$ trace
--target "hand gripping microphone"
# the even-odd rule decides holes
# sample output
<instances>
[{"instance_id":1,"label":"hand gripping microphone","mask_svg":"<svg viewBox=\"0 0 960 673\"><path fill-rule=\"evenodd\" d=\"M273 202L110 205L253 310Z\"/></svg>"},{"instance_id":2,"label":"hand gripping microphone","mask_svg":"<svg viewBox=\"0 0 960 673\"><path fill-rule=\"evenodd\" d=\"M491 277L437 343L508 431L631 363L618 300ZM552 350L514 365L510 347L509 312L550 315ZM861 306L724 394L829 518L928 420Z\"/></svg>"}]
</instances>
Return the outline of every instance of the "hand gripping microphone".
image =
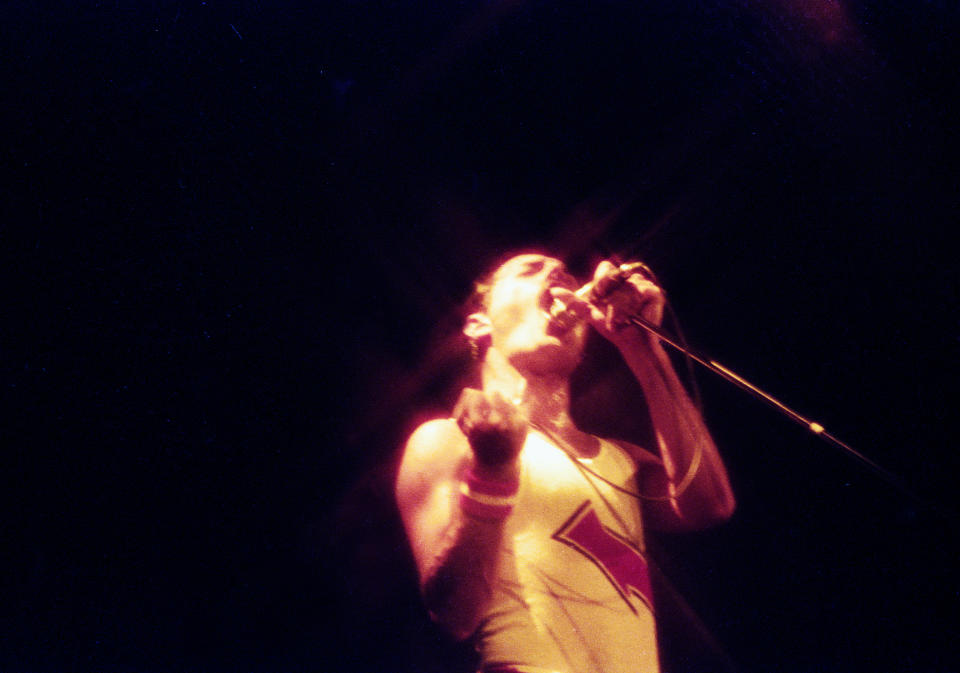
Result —
<instances>
[{"instance_id":1,"label":"hand gripping microphone","mask_svg":"<svg viewBox=\"0 0 960 673\"><path fill-rule=\"evenodd\" d=\"M592 303L608 295L637 271L644 271L651 278L652 273L644 262L634 262L626 263L614 268L604 276L589 282L574 292L575 298L581 302ZM571 307L576 301L565 302L555 297L550 308L551 323L554 328L563 331L569 330L583 318ZM596 291L596 283L601 279L606 280L605 289L601 294Z\"/></svg>"}]
</instances>

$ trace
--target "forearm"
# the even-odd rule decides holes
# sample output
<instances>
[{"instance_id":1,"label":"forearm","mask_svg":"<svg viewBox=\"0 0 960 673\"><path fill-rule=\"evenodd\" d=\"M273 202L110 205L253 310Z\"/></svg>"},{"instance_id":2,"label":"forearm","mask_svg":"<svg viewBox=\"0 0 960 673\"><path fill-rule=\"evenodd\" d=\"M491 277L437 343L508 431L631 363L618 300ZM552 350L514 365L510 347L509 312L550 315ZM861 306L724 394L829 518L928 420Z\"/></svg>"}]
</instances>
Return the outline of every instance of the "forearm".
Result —
<instances>
[{"instance_id":1,"label":"forearm","mask_svg":"<svg viewBox=\"0 0 960 673\"><path fill-rule=\"evenodd\" d=\"M459 638L466 638L476 629L493 592L491 578L495 576L502 543L504 525L511 511L519 477L516 460L495 468L487 468L474 462L454 487L453 497L447 499L447 525L433 546L434 553L425 570L422 586L425 601L434 618Z\"/></svg>"},{"instance_id":2,"label":"forearm","mask_svg":"<svg viewBox=\"0 0 960 673\"><path fill-rule=\"evenodd\" d=\"M504 525L512 510L513 501L519 487L519 453L527 433L526 419L499 395L465 388L454 410L454 419L439 419L422 424L408 440L398 474L396 488L397 502L419 572L421 592L433 617L458 637L465 638L476 629L492 594L491 578L499 558Z\"/></svg>"},{"instance_id":3,"label":"forearm","mask_svg":"<svg viewBox=\"0 0 960 673\"><path fill-rule=\"evenodd\" d=\"M663 467L662 474L653 476L650 486L657 493L669 495L671 508L678 519L691 527L699 527L727 519L733 512L735 501L726 471L715 444L701 415L685 390L662 346L647 339L638 339L620 349L624 359L640 383L645 395L659 446Z\"/></svg>"},{"instance_id":4,"label":"forearm","mask_svg":"<svg viewBox=\"0 0 960 673\"><path fill-rule=\"evenodd\" d=\"M433 564L428 568L422 584L422 591L425 603L433 618L459 639L468 638L476 629L491 597L493 588L490 579L493 575L501 542L503 529L502 522L483 521L470 517L457 510L446 535L440 542Z\"/></svg>"}]
</instances>

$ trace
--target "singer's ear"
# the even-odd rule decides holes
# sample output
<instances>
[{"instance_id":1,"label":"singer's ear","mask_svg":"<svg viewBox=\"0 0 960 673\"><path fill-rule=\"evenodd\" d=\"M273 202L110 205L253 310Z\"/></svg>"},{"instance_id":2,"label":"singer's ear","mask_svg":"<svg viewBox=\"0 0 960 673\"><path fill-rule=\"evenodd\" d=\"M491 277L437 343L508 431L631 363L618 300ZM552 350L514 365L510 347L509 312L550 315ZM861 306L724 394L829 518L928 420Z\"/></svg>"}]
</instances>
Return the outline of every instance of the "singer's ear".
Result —
<instances>
[{"instance_id":1,"label":"singer's ear","mask_svg":"<svg viewBox=\"0 0 960 673\"><path fill-rule=\"evenodd\" d=\"M463 328L463 332L471 342L475 343L479 346L484 346L488 345L491 338L492 326L489 317L483 313L472 313L467 317Z\"/></svg>"}]
</instances>

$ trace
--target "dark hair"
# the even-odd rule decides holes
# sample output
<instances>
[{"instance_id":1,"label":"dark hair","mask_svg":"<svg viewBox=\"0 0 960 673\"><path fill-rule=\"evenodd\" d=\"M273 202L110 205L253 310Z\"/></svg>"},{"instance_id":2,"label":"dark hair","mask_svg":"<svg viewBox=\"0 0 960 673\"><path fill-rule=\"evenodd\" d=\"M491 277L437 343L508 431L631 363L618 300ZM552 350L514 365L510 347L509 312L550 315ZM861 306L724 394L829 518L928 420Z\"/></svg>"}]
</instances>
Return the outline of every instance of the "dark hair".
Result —
<instances>
[{"instance_id":1,"label":"dark hair","mask_svg":"<svg viewBox=\"0 0 960 673\"><path fill-rule=\"evenodd\" d=\"M478 279L474 281L471 291L464 305L464 318L472 313L481 312L485 312L489 307L489 295L492 288L494 276L500 265L499 263L497 266L484 272Z\"/></svg>"},{"instance_id":2,"label":"dark hair","mask_svg":"<svg viewBox=\"0 0 960 673\"><path fill-rule=\"evenodd\" d=\"M489 297L497 271L508 261L516 257L527 254L534 254L554 257L551 253L542 249L532 248L520 248L511 250L496 257L492 263L487 266L485 271L474 281L471 292L464 304L463 319L475 312L485 312L489 307Z\"/></svg>"}]
</instances>

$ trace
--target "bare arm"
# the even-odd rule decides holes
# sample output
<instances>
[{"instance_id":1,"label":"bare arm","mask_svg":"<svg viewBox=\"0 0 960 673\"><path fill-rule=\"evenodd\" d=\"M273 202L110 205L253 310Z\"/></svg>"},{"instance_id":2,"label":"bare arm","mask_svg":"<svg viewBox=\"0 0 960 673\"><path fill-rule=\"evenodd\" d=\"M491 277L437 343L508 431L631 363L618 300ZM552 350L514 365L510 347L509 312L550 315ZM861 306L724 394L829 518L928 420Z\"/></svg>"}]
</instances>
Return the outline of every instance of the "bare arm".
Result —
<instances>
[{"instance_id":1,"label":"bare arm","mask_svg":"<svg viewBox=\"0 0 960 673\"><path fill-rule=\"evenodd\" d=\"M456 413L459 423L449 419L431 421L419 427L407 442L396 485L397 501L419 573L421 592L432 617L458 638L467 638L477 627L492 593L489 581L498 557L504 518L478 516L465 512L460 499L461 486L471 473L491 482L508 483L516 478L516 457L525 435L525 422L522 435L515 421L487 413L483 418L484 427L479 429L483 401L476 401L480 391L470 391L475 394L465 410L462 397ZM489 430L500 421L503 434ZM495 443L498 438L507 440L507 446ZM472 436L469 440L462 427Z\"/></svg>"},{"instance_id":2,"label":"bare arm","mask_svg":"<svg viewBox=\"0 0 960 673\"><path fill-rule=\"evenodd\" d=\"M701 416L679 380L666 354L659 344L643 344L621 351L628 365L642 386L648 404L661 459L660 466L641 472L641 488L644 493L670 495L669 501L648 501L646 507L651 523L660 528L682 530L703 528L727 520L734 511L735 501L726 471L716 446Z\"/></svg>"},{"instance_id":3,"label":"bare arm","mask_svg":"<svg viewBox=\"0 0 960 673\"><path fill-rule=\"evenodd\" d=\"M594 327L606 338L615 344L644 391L658 444L659 460L648 455L636 455L640 469L641 489L646 495L667 496L667 500L646 501L645 508L649 520L656 527L675 530L699 529L729 519L735 507L735 501L726 471L716 446L699 412L688 396L659 340L636 326L622 326L624 316L637 315L654 324L661 323L664 303L663 292L649 279L638 273L603 299L599 306L590 306L589 318ZM603 280L613 266L605 261L596 270L598 292L604 293Z\"/></svg>"}]
</instances>

